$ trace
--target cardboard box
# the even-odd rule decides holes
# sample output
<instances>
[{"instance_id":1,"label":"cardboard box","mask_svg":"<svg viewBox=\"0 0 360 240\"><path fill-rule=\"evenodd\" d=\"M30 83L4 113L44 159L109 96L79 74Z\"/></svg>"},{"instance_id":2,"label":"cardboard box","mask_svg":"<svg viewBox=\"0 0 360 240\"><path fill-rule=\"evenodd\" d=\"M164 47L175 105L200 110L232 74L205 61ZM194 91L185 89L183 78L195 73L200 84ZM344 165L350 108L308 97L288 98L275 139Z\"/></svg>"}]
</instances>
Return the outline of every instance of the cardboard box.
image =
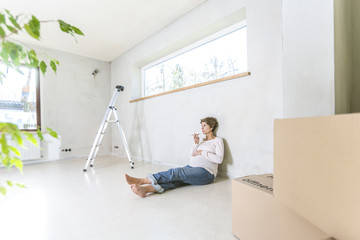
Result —
<instances>
[{"instance_id":1,"label":"cardboard box","mask_svg":"<svg viewBox=\"0 0 360 240\"><path fill-rule=\"evenodd\" d=\"M360 240L360 114L345 114L332 116L275 120L274 137L274 194L275 198L285 204L310 222L337 239L344 240Z\"/></svg>"},{"instance_id":2,"label":"cardboard box","mask_svg":"<svg viewBox=\"0 0 360 240\"><path fill-rule=\"evenodd\" d=\"M232 229L235 236L241 240L322 240L329 239L330 235L326 234L275 199L272 193L273 191L272 185L273 181L272 175L255 175L232 180Z\"/></svg>"}]
</instances>

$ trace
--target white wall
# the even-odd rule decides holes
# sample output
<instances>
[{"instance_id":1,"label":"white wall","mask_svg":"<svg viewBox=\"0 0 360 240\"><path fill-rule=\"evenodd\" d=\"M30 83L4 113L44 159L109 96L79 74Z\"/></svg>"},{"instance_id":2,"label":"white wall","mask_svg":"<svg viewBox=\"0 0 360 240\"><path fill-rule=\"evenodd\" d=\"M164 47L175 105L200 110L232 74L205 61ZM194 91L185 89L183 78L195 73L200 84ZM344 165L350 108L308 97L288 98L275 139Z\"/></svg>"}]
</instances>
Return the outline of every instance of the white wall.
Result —
<instances>
[{"instance_id":1,"label":"white wall","mask_svg":"<svg viewBox=\"0 0 360 240\"><path fill-rule=\"evenodd\" d=\"M125 85L125 91L120 95L117 106L120 113L120 119L125 131L133 156L137 159L178 166L187 164L189 149L192 143L192 139L189 134L200 131L200 119L207 116L215 116L219 121L218 136L225 139L225 160L219 170L231 176L240 176L257 173L272 172L273 154L273 118L283 118L282 46L282 21L281 0L272 1L262 0L253 1L247 0L209 0L197 8L120 57L111 64L111 85L113 89L116 84ZM141 91L140 84L141 80L140 67L139 63L175 44L196 32L222 21L226 17L243 8L246 8L248 31L248 65L251 76L150 99L135 103L128 103L132 99L140 97ZM122 145L116 129L113 133L113 145ZM118 151L123 154L123 148Z\"/></svg>"},{"instance_id":2,"label":"white wall","mask_svg":"<svg viewBox=\"0 0 360 240\"><path fill-rule=\"evenodd\" d=\"M110 99L110 63L92 59L68 53L42 48L36 48L37 51L44 53L56 59L61 63L56 74L54 74L49 65L45 77L41 74L40 81L41 103L42 128L49 127L56 131L60 136L60 145L55 148L45 143L45 148L44 157L52 159L60 158L86 156L88 155L98 129ZM102 147L99 153L109 153L111 144L110 130L104 138ZM96 78L92 78L91 74L95 68L101 69ZM71 148L72 152L53 152L64 148ZM51 149L51 154L46 153L47 149Z\"/></svg>"},{"instance_id":3,"label":"white wall","mask_svg":"<svg viewBox=\"0 0 360 240\"><path fill-rule=\"evenodd\" d=\"M352 28L352 8L351 1L335 0L334 3L335 24L334 28L335 32L335 114L350 113L351 109L352 74L353 69L352 66L352 59L353 55L352 46L352 37L353 33Z\"/></svg>"},{"instance_id":4,"label":"white wall","mask_svg":"<svg viewBox=\"0 0 360 240\"><path fill-rule=\"evenodd\" d=\"M334 79L334 4L333 0L282 0L283 12L283 46L284 94L284 117L303 117L308 116L331 115L335 113Z\"/></svg>"}]
</instances>

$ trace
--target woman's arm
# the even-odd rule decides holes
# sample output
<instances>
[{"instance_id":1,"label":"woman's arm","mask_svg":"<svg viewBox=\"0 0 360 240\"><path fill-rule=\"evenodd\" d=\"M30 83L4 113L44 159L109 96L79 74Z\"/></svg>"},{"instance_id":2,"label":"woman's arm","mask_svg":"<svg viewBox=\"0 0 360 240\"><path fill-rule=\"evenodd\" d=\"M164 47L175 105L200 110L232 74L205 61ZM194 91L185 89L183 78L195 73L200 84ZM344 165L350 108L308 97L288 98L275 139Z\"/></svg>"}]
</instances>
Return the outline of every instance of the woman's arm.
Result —
<instances>
[{"instance_id":1,"label":"woman's arm","mask_svg":"<svg viewBox=\"0 0 360 240\"><path fill-rule=\"evenodd\" d=\"M199 145L199 137L198 135L200 134L195 134L193 135L194 143L191 148L190 152L190 156L193 156L193 154L197 149L197 148Z\"/></svg>"},{"instance_id":2,"label":"woman's arm","mask_svg":"<svg viewBox=\"0 0 360 240\"><path fill-rule=\"evenodd\" d=\"M194 155L194 151L195 153L197 149L199 145L200 144L196 144L194 143L191 148L190 151L190 156L194 156L193 153Z\"/></svg>"},{"instance_id":3,"label":"woman's arm","mask_svg":"<svg viewBox=\"0 0 360 240\"><path fill-rule=\"evenodd\" d=\"M206 159L212 162L220 164L223 160L224 152L224 144L222 139L220 138L215 144L215 152L210 152L206 150L200 150L194 151L197 149L194 149L192 156L203 155L205 158Z\"/></svg>"}]
</instances>

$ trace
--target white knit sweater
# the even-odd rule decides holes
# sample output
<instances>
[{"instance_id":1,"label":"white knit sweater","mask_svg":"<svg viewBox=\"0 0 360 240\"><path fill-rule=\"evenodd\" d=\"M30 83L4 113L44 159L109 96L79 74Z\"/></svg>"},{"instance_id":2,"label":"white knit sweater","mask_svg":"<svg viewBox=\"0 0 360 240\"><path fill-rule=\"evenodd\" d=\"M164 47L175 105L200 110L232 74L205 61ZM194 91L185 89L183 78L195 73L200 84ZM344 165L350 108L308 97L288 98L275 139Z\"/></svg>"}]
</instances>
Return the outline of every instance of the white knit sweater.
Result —
<instances>
[{"instance_id":1,"label":"white knit sweater","mask_svg":"<svg viewBox=\"0 0 360 240\"><path fill-rule=\"evenodd\" d=\"M198 144L194 144L191 150L190 155L190 164L188 164L192 167L200 167L204 168L216 177L218 170L218 165L223 162L224 150L224 144L222 138L216 137L214 139L206 141L202 141ZM194 157L192 155L193 151L194 152L198 150L202 150L202 154Z\"/></svg>"}]
</instances>

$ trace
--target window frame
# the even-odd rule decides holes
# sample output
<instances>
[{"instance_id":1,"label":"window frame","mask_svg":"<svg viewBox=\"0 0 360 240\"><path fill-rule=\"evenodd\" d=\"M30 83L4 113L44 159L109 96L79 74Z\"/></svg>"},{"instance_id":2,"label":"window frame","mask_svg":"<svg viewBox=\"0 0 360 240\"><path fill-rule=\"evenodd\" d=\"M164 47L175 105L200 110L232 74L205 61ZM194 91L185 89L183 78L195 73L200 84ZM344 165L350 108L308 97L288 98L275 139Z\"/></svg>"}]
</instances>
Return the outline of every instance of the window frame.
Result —
<instances>
[{"instance_id":1,"label":"window frame","mask_svg":"<svg viewBox=\"0 0 360 240\"><path fill-rule=\"evenodd\" d=\"M153 96L152 95L146 96L145 93L145 71L150 68L180 55L190 51L208 43L229 34L242 28L247 27L247 22L248 21L244 20L242 21L225 28L210 35L189 45L185 47L175 51L167 55L148 64L141 67L141 85L140 83L141 91L141 97L143 97L141 98ZM173 90L165 91L158 94L164 93L175 90L176 89L171 89ZM233 76L232 74L228 77ZM188 86L192 86L194 85L190 85Z\"/></svg>"},{"instance_id":2,"label":"window frame","mask_svg":"<svg viewBox=\"0 0 360 240\"><path fill-rule=\"evenodd\" d=\"M31 69L36 69L36 74L35 78L36 82L36 88L35 92L36 96L36 120L37 128L35 129L25 129L19 128L19 130L29 132L36 132L38 127L40 131L41 129L41 107L40 88L40 71L39 67L34 68L28 67L24 64L21 64L21 67L25 67ZM6 66L4 62L0 60L0 64L4 64Z\"/></svg>"}]
</instances>

